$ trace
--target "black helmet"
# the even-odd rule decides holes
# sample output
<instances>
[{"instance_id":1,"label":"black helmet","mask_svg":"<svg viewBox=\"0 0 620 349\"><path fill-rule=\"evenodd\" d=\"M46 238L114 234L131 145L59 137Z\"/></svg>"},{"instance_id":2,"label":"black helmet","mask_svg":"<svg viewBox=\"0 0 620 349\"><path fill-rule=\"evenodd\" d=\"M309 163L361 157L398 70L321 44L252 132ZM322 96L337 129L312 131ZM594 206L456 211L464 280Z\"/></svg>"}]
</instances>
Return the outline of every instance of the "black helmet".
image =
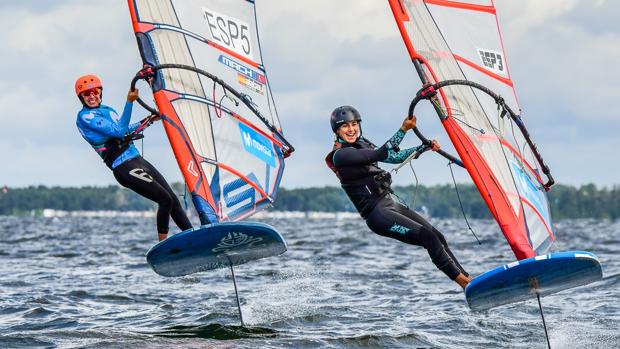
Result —
<instances>
[{"instance_id":1,"label":"black helmet","mask_svg":"<svg viewBox=\"0 0 620 349\"><path fill-rule=\"evenodd\" d=\"M334 133L336 133L337 129L343 124L350 121L356 121L360 122L362 121L360 113L354 108L350 106L340 106L333 111L330 118L331 127Z\"/></svg>"}]
</instances>

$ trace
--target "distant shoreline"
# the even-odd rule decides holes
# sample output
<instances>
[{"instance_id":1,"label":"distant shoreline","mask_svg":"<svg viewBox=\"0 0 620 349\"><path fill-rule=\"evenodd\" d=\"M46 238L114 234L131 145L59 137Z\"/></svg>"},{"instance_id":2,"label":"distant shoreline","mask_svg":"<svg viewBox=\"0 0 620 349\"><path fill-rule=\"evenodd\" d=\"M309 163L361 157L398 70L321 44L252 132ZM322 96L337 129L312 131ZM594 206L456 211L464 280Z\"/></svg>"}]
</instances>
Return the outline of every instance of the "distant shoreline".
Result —
<instances>
[{"instance_id":1,"label":"distant shoreline","mask_svg":"<svg viewBox=\"0 0 620 349\"><path fill-rule=\"evenodd\" d=\"M87 218L96 217L117 217L140 218L151 218L156 217L156 211L152 210L138 211L122 211L108 210L86 211L79 210L77 211L69 211L50 209L44 209L41 211L33 212L28 216L45 217L43 218L83 217ZM274 211L264 210L253 215L252 218L262 219L267 218L294 218L317 219L334 219L338 220L345 219L358 219L360 215L356 212L332 212L310 211L306 212L300 211Z\"/></svg>"},{"instance_id":2,"label":"distant shoreline","mask_svg":"<svg viewBox=\"0 0 620 349\"><path fill-rule=\"evenodd\" d=\"M120 211L129 216L151 216L156 207L154 203L120 186L110 185L106 187L85 187L77 188L36 186L25 188L3 188L0 192L0 215L25 216L69 216L74 215L89 216L119 216ZM395 186L394 191L399 200L415 210L425 212L428 216L438 218L460 218L464 215L472 219L492 219L490 212L477 189L472 185L458 184L458 194L453 185L417 186ZM620 186L609 188L598 188L593 184L576 187L558 184L553 186L548 195L552 218L556 219L571 218L597 218L620 219ZM329 217L341 217L346 214L356 216L355 209L341 187L330 187L295 189L280 188L277 193L274 204L268 211L270 215L280 212L300 212L299 215L309 216L306 212L322 212L313 215ZM184 185L180 183L173 183L173 187L184 207L192 207L191 199ZM72 213L77 211L94 213Z\"/></svg>"}]
</instances>

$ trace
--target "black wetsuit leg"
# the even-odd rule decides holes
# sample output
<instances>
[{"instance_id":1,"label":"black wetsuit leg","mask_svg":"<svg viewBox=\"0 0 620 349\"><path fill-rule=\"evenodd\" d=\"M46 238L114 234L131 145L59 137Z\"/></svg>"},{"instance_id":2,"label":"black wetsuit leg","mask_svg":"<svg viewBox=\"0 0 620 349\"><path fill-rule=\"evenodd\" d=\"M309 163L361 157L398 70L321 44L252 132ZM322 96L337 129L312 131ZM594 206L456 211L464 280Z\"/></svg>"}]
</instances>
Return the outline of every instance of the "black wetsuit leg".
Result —
<instances>
[{"instance_id":1,"label":"black wetsuit leg","mask_svg":"<svg viewBox=\"0 0 620 349\"><path fill-rule=\"evenodd\" d=\"M150 163L140 156L139 156L121 164L113 170L114 176L121 185L128 188L141 195L159 204L157 215L157 229L160 234L168 233L169 229L169 219L171 216L176 225L182 230L192 229L192 225L184 211L175 193L164 178Z\"/></svg>"},{"instance_id":2,"label":"black wetsuit leg","mask_svg":"<svg viewBox=\"0 0 620 349\"><path fill-rule=\"evenodd\" d=\"M421 224L427 228L432 230L439 239L445 250L456 265L459 269L465 276L470 276L465 270L460 264L449 247L444 235L433 226L423 217L414 211L411 210L407 207L402 204L395 202L396 208L398 212Z\"/></svg>"},{"instance_id":3,"label":"black wetsuit leg","mask_svg":"<svg viewBox=\"0 0 620 349\"><path fill-rule=\"evenodd\" d=\"M444 236L422 217L404 206L396 202L389 197L385 197L379 201L366 220L367 224L372 231L380 235L396 239L406 243L424 247L428 253L436 267L446 274L449 278L453 280L461 273L468 275L460 265L448 247Z\"/></svg>"}]
</instances>

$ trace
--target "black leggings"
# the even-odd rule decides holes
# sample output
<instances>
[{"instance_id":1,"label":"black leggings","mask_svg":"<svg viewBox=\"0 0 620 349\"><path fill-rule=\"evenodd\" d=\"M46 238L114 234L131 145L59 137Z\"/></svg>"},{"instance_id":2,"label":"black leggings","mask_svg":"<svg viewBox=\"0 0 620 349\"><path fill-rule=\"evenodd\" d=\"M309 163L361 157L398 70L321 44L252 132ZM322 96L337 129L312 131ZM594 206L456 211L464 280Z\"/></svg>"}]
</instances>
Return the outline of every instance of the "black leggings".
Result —
<instances>
[{"instance_id":1,"label":"black leggings","mask_svg":"<svg viewBox=\"0 0 620 349\"><path fill-rule=\"evenodd\" d=\"M191 229L192 225L184 211L176 195L163 177L150 163L140 156L118 165L113 171L114 176L121 185L132 190L140 195L158 203L157 220L157 227L158 233L163 234L168 233L169 229L169 220L170 216L181 230Z\"/></svg>"},{"instance_id":2,"label":"black leggings","mask_svg":"<svg viewBox=\"0 0 620 349\"><path fill-rule=\"evenodd\" d=\"M401 204L394 201L389 197L383 197L371 212L366 220L368 227L374 232L380 235L396 239L409 244L421 246L427 249L433 263L453 281L462 272L465 276L469 275L458 262L448 246L447 242L442 234L421 216Z\"/></svg>"}]
</instances>

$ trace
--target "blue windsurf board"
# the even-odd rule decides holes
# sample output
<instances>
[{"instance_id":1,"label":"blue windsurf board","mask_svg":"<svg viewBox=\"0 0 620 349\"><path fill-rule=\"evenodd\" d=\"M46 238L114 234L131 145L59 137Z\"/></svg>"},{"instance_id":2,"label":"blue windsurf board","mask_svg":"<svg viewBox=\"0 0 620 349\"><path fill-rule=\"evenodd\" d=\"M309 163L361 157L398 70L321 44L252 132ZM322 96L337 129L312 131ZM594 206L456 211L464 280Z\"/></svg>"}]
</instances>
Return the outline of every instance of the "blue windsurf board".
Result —
<instances>
[{"instance_id":1,"label":"blue windsurf board","mask_svg":"<svg viewBox=\"0 0 620 349\"><path fill-rule=\"evenodd\" d=\"M535 298L537 294L543 296L596 281L602 279L602 269L597 257L593 253L582 251L572 251L547 254L526 259L498 267L474 278L466 287L465 294L468 305L473 310L483 310L506 304L522 301Z\"/></svg>"},{"instance_id":2,"label":"blue windsurf board","mask_svg":"<svg viewBox=\"0 0 620 349\"><path fill-rule=\"evenodd\" d=\"M281 235L272 227L264 223L252 222L224 222L203 226L199 229L185 231L174 235L160 242L149 250L146 257L149 264L156 273L163 276L172 277L187 275L198 272L238 265L257 259L283 254L287 249L286 243Z\"/></svg>"}]
</instances>

